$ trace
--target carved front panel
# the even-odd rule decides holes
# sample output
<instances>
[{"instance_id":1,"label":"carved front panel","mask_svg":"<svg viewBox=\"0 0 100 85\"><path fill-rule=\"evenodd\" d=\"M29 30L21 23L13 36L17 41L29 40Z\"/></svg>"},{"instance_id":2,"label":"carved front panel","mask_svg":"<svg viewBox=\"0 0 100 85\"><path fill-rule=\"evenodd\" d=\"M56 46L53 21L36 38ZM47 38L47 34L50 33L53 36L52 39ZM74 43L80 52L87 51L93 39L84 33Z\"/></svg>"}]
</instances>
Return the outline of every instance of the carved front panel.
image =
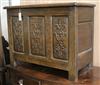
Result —
<instances>
[{"instance_id":1,"label":"carved front panel","mask_svg":"<svg viewBox=\"0 0 100 85\"><path fill-rule=\"evenodd\" d=\"M44 17L30 17L29 20L29 24L30 38L30 44L31 50L31 54L36 55L45 56L45 34L44 30L45 32L44 21Z\"/></svg>"},{"instance_id":2,"label":"carved front panel","mask_svg":"<svg viewBox=\"0 0 100 85\"><path fill-rule=\"evenodd\" d=\"M63 17L52 17L52 22L53 36L53 54L54 58L59 59L65 60L68 59L68 18L65 16L61 16Z\"/></svg>"},{"instance_id":3,"label":"carved front panel","mask_svg":"<svg viewBox=\"0 0 100 85\"><path fill-rule=\"evenodd\" d=\"M19 17L12 17L12 24L13 38L14 50L18 52L23 52L24 50L24 48L23 41L24 43L23 38L23 22L19 21L18 18Z\"/></svg>"}]
</instances>

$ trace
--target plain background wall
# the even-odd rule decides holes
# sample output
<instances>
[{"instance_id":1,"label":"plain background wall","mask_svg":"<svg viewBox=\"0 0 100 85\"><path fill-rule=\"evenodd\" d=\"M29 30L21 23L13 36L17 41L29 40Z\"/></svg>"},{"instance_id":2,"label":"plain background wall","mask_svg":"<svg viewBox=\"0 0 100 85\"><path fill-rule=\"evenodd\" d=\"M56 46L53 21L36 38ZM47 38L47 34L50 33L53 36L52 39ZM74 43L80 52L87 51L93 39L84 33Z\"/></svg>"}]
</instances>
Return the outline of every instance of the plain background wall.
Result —
<instances>
[{"instance_id":1,"label":"plain background wall","mask_svg":"<svg viewBox=\"0 0 100 85\"><path fill-rule=\"evenodd\" d=\"M6 10L3 10L2 7L8 5L27 5L34 4L38 4L42 3L40 4L47 3L62 3L67 2L65 3L70 2L78 2L83 3L81 2L86 3L91 3L96 4L95 10L94 23L94 66L100 66L100 23L99 25L100 19L100 0L0 0L0 4L1 18L2 32L2 33L8 41L7 23Z\"/></svg>"},{"instance_id":2,"label":"plain background wall","mask_svg":"<svg viewBox=\"0 0 100 85\"><path fill-rule=\"evenodd\" d=\"M8 41L8 36L7 23L7 16L6 13L7 15L6 10L3 9L4 6L9 6L9 0L0 0L0 11L1 23L2 33Z\"/></svg>"}]
</instances>

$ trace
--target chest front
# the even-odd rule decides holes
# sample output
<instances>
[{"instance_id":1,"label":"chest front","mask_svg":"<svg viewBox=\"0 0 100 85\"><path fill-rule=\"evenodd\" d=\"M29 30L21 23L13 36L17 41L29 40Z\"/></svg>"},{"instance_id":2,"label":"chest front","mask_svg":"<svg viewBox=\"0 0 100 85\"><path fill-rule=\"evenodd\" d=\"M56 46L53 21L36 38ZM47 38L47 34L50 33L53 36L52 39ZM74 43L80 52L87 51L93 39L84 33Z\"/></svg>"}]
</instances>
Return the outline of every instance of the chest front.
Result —
<instances>
[{"instance_id":1,"label":"chest front","mask_svg":"<svg viewBox=\"0 0 100 85\"><path fill-rule=\"evenodd\" d=\"M73 5L74 6L67 6L59 5L57 6L48 6L42 7L44 6L36 7L31 7L25 6L27 7L22 7L8 8L8 21L9 39L10 47L11 61L12 65L14 65L16 61L21 61L36 64L40 65L54 68L62 70L69 71L70 79L72 80L76 78L79 70L88 65L92 64L93 43L93 10L94 10L92 5L88 6L84 5L77 6Z\"/></svg>"}]
</instances>

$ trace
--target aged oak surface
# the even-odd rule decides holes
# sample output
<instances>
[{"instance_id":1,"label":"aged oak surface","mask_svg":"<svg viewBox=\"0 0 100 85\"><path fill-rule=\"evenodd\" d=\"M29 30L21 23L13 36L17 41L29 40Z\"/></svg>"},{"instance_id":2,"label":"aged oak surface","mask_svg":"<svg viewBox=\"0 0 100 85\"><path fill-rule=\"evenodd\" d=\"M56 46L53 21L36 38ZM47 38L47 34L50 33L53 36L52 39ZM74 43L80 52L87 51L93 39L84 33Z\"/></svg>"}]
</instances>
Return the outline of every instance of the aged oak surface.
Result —
<instances>
[{"instance_id":1,"label":"aged oak surface","mask_svg":"<svg viewBox=\"0 0 100 85\"><path fill-rule=\"evenodd\" d=\"M93 35L94 9L94 5L92 4L66 3L63 3L59 4L42 4L26 6L16 6L4 7L7 9L8 19L9 42L10 46L10 55L11 65L13 65L14 66L17 61L20 61L35 64L54 68L66 71L68 71L70 81L71 80L77 80L79 70L86 67L86 66L91 67L93 62ZM19 19L22 18L21 20Z\"/></svg>"}]
</instances>

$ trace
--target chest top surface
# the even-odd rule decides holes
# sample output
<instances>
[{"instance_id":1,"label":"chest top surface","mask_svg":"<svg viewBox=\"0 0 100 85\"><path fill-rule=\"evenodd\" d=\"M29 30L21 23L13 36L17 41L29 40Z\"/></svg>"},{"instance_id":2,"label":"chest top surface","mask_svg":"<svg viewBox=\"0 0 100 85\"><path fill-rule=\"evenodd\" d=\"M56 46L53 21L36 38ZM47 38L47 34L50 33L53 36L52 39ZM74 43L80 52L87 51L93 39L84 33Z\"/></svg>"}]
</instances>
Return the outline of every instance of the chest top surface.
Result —
<instances>
[{"instance_id":1,"label":"chest top surface","mask_svg":"<svg viewBox=\"0 0 100 85\"><path fill-rule=\"evenodd\" d=\"M39 4L27 5L13 6L7 6L3 8L6 9L10 9L23 8L38 8L43 7L41 8L50 7L69 7L74 6L78 7L76 6L81 7L94 7L95 5L96 4L84 3L78 3L74 2L72 3L59 3L45 4Z\"/></svg>"}]
</instances>

